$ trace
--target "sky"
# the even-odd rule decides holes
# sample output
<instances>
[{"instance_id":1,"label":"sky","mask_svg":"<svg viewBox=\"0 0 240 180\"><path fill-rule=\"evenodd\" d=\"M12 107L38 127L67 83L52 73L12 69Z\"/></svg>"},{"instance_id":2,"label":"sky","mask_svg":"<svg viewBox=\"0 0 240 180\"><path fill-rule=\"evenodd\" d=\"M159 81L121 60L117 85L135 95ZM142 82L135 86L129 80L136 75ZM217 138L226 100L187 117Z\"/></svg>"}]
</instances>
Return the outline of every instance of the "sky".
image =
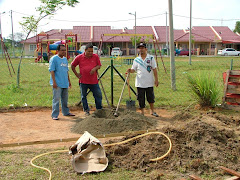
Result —
<instances>
[{"instance_id":1,"label":"sky","mask_svg":"<svg viewBox=\"0 0 240 180\"><path fill-rule=\"evenodd\" d=\"M98 0L79 0L80 3L74 7L64 7L55 14L51 19L47 18L41 21L38 28L38 33L42 31L46 32L52 29L71 29L75 26L110 26L114 29L121 29L125 28L132 29L135 24L135 16L128 13L134 14L136 11L136 22L137 26L164 26L169 25L168 15L166 16L168 12L168 0ZM240 21L239 6L240 8L240 0L192 0L192 26L228 26L232 31L235 27L236 21ZM22 17L27 16L34 15L38 18L38 13L35 8L40 5L40 0L0 0L0 11L2 36L6 38L12 33L12 27L10 11L12 10L13 28L13 33L24 32L18 23L23 21ZM190 0L172 0L173 8L173 29L186 29L190 27ZM30 37L34 35L35 34L31 34Z\"/></svg>"}]
</instances>

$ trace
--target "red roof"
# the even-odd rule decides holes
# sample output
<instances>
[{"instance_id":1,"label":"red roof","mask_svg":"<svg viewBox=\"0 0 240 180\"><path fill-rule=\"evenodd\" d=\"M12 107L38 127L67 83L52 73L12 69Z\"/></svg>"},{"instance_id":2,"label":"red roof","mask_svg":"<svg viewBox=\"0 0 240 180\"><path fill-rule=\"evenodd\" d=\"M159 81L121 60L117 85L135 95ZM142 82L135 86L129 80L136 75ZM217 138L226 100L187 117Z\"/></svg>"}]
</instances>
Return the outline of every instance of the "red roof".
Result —
<instances>
[{"instance_id":1,"label":"red roof","mask_svg":"<svg viewBox=\"0 0 240 180\"><path fill-rule=\"evenodd\" d=\"M192 33L192 39L196 42L212 42L215 40L211 39L210 39L206 37L199 35L195 33ZM173 40L176 42L189 42L189 32L186 32L186 33L179 37Z\"/></svg>"},{"instance_id":2,"label":"red roof","mask_svg":"<svg viewBox=\"0 0 240 180\"><path fill-rule=\"evenodd\" d=\"M61 40L65 39L65 34L72 33L78 35L78 42L99 42L103 33L104 34L103 38L103 42L130 42L131 36L106 36L106 34L130 34L135 34L135 29L112 29L111 26L74 26L73 29L63 29L59 30L55 29L45 32L45 33L49 35L49 39L57 39ZM224 26L216 26L212 27L208 26L194 26L192 29L192 35L195 42L214 42L233 43L239 43L240 39L240 36L231 31L228 27ZM136 34L154 34L158 38L158 42L162 43L166 43L166 36L168 39L169 34L166 35L166 26L137 26L136 30ZM189 42L189 32L185 30L174 30L174 42ZM26 43L36 43L36 36L31 38L27 39ZM153 42L151 38L143 37L142 40L149 39L149 42ZM47 39L41 36L40 39ZM168 32L169 27L167 27Z\"/></svg>"},{"instance_id":3,"label":"red roof","mask_svg":"<svg viewBox=\"0 0 240 180\"><path fill-rule=\"evenodd\" d=\"M162 43L166 42L166 26L154 26L156 32L158 37L158 42ZM169 32L167 35L168 39L167 39L169 42ZM169 27L167 27L167 31L169 31Z\"/></svg>"},{"instance_id":4,"label":"red roof","mask_svg":"<svg viewBox=\"0 0 240 180\"><path fill-rule=\"evenodd\" d=\"M73 26L73 33L78 35L78 41L81 42L91 42L90 36L91 34L91 26Z\"/></svg>"},{"instance_id":5,"label":"red roof","mask_svg":"<svg viewBox=\"0 0 240 180\"><path fill-rule=\"evenodd\" d=\"M202 37L209 39L209 41L207 41L207 42L215 40L219 40L219 39L214 32L210 26L195 26L193 27L192 28L192 32L193 34L197 34ZM198 39L201 41L204 41L204 39L200 40L202 39Z\"/></svg>"},{"instance_id":6,"label":"red roof","mask_svg":"<svg viewBox=\"0 0 240 180\"><path fill-rule=\"evenodd\" d=\"M222 39L222 41L226 41L225 42L229 41L229 43L239 43L240 39L240 36L239 36L229 29L228 27L224 26L225 27L221 26L213 26L213 27L215 30L219 35Z\"/></svg>"},{"instance_id":7,"label":"red roof","mask_svg":"<svg viewBox=\"0 0 240 180\"><path fill-rule=\"evenodd\" d=\"M184 36L185 33L184 30L174 30L174 41L179 38L183 36Z\"/></svg>"}]
</instances>

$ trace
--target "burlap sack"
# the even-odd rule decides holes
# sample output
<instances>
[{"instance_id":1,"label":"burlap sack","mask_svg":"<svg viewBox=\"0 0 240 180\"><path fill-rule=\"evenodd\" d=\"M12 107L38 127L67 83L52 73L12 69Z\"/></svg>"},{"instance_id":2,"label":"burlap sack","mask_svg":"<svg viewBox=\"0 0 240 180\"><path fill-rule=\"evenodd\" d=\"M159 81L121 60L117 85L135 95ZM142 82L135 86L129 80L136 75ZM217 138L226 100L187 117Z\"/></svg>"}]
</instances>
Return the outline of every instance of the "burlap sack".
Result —
<instances>
[{"instance_id":1,"label":"burlap sack","mask_svg":"<svg viewBox=\"0 0 240 180\"><path fill-rule=\"evenodd\" d=\"M70 146L69 150L69 154L72 154L72 160L71 158L73 168L76 172L80 173L99 172L103 171L107 168L108 164L108 159L105 152L104 148L101 142L96 138L86 131L84 133L78 140L74 145Z\"/></svg>"}]
</instances>

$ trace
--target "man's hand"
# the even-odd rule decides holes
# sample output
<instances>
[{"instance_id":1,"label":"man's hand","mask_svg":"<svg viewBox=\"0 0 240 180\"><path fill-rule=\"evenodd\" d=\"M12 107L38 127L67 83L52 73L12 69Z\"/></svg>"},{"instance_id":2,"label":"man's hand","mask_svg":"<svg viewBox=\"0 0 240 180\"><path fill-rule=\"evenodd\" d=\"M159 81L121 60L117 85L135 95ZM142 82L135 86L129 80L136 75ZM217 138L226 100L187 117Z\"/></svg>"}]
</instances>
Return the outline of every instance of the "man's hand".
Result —
<instances>
[{"instance_id":1,"label":"man's hand","mask_svg":"<svg viewBox=\"0 0 240 180\"><path fill-rule=\"evenodd\" d=\"M57 85L56 82L53 82L53 88L57 89Z\"/></svg>"},{"instance_id":2,"label":"man's hand","mask_svg":"<svg viewBox=\"0 0 240 180\"><path fill-rule=\"evenodd\" d=\"M96 68L94 68L90 71L90 75L92 75L96 72Z\"/></svg>"},{"instance_id":3,"label":"man's hand","mask_svg":"<svg viewBox=\"0 0 240 180\"><path fill-rule=\"evenodd\" d=\"M159 84L158 80L155 80L155 85L157 88Z\"/></svg>"},{"instance_id":4,"label":"man's hand","mask_svg":"<svg viewBox=\"0 0 240 180\"><path fill-rule=\"evenodd\" d=\"M79 80L82 76L80 73L77 73L76 76Z\"/></svg>"},{"instance_id":5,"label":"man's hand","mask_svg":"<svg viewBox=\"0 0 240 180\"><path fill-rule=\"evenodd\" d=\"M127 68L127 73L134 73L136 71L133 69L129 68L128 70Z\"/></svg>"}]
</instances>

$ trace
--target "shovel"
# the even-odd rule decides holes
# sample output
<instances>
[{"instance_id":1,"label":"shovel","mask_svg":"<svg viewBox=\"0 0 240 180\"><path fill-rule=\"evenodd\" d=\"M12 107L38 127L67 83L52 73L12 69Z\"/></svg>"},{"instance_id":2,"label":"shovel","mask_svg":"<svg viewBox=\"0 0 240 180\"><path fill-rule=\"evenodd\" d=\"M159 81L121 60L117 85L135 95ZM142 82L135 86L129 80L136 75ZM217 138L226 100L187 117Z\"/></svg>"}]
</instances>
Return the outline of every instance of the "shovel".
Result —
<instances>
[{"instance_id":1,"label":"shovel","mask_svg":"<svg viewBox=\"0 0 240 180\"><path fill-rule=\"evenodd\" d=\"M131 110L136 111L135 102L136 101L131 100L131 93L129 81L130 76L130 72L129 75L129 76L127 80L128 88L129 98L130 99L126 101L126 105L127 109Z\"/></svg>"},{"instance_id":2,"label":"shovel","mask_svg":"<svg viewBox=\"0 0 240 180\"><path fill-rule=\"evenodd\" d=\"M120 97L118 102L116 110L114 114L115 117L118 117L118 111L120 104L123 94L127 81L130 73L128 73L124 83Z\"/></svg>"}]
</instances>

